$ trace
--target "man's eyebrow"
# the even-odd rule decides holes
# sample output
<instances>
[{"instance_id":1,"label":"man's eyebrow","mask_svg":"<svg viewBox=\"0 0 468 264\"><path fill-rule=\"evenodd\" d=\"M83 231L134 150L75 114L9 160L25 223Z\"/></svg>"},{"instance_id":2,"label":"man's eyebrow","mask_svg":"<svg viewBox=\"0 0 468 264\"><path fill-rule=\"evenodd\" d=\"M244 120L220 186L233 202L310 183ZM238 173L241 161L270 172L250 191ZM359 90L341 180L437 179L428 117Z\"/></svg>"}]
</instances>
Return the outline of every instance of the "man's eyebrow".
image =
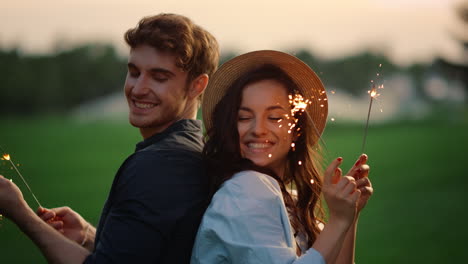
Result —
<instances>
[{"instance_id":1,"label":"man's eyebrow","mask_svg":"<svg viewBox=\"0 0 468 264\"><path fill-rule=\"evenodd\" d=\"M154 67L156 68L151 68L149 71L153 74L158 73L167 74L165 75L175 76L175 74L171 71L167 69L158 67ZM129 63L127 64L128 68L133 68L138 69L138 68L135 64L131 63Z\"/></svg>"},{"instance_id":2,"label":"man's eyebrow","mask_svg":"<svg viewBox=\"0 0 468 264\"><path fill-rule=\"evenodd\" d=\"M171 77L176 75L171 71L167 69L156 67L157 68L152 68L151 67L150 72L154 74L156 73L160 73L171 76Z\"/></svg>"}]
</instances>

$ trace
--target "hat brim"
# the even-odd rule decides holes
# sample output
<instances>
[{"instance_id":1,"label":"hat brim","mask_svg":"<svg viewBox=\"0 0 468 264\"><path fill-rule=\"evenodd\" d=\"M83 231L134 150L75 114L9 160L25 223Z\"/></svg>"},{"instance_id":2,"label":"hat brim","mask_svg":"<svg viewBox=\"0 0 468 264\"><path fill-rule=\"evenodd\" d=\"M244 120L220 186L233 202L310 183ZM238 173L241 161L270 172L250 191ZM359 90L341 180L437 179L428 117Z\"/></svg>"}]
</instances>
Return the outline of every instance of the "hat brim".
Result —
<instances>
[{"instance_id":1,"label":"hat brim","mask_svg":"<svg viewBox=\"0 0 468 264\"><path fill-rule=\"evenodd\" d=\"M205 127L208 132L212 125L212 114L216 106L224 96L231 85L240 77L244 74L264 64L272 64L280 68L291 77L298 87L299 91L304 98L311 101L306 110L313 122L318 138L322 134L327 120L328 110L328 102L326 92L321 81L315 72L307 65L296 57L282 52L270 50L261 50L247 53L236 57L224 63L211 77L203 96L202 107L203 119Z\"/></svg>"}]
</instances>

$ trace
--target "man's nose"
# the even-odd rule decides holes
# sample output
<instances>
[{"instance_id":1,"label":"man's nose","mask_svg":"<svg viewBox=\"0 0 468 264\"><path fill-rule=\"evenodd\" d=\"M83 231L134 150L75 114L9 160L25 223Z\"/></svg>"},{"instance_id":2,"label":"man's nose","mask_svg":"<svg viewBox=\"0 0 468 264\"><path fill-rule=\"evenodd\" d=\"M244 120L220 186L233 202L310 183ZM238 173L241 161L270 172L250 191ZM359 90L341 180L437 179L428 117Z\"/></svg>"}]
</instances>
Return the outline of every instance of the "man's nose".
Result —
<instances>
[{"instance_id":1,"label":"man's nose","mask_svg":"<svg viewBox=\"0 0 468 264\"><path fill-rule=\"evenodd\" d=\"M148 83L149 81L147 77L143 75L140 75L137 79L134 86L132 90L132 94L136 96L140 96L145 95L149 92L150 88Z\"/></svg>"}]
</instances>

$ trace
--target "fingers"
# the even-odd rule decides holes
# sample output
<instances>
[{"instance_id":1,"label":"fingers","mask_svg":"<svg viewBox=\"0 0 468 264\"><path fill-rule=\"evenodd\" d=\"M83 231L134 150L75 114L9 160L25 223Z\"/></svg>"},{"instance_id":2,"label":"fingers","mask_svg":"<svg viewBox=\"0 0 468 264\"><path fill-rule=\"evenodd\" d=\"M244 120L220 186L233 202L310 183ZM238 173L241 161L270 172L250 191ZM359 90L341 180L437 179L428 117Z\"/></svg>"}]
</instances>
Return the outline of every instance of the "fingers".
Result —
<instances>
[{"instance_id":1,"label":"fingers","mask_svg":"<svg viewBox=\"0 0 468 264\"><path fill-rule=\"evenodd\" d=\"M42 208L42 210L39 215L39 212L38 215L42 220L47 222L53 220L56 216L55 212L51 211L53 210L47 210L49 209Z\"/></svg>"},{"instance_id":2,"label":"fingers","mask_svg":"<svg viewBox=\"0 0 468 264\"><path fill-rule=\"evenodd\" d=\"M363 187L359 188L359 189L362 195L369 196L371 196L372 195L374 190L373 189L372 187Z\"/></svg>"},{"instance_id":3,"label":"fingers","mask_svg":"<svg viewBox=\"0 0 468 264\"><path fill-rule=\"evenodd\" d=\"M361 192L364 195L368 196L372 195L374 190L370 181L368 178L364 178L358 181L362 181L357 185L357 187Z\"/></svg>"},{"instance_id":4,"label":"fingers","mask_svg":"<svg viewBox=\"0 0 468 264\"><path fill-rule=\"evenodd\" d=\"M353 166L348 172L346 175L348 175L352 176L356 179L358 179L359 175L355 175L360 173L360 168L361 170L362 166L366 164L368 160L368 156L365 154L361 154L358 159Z\"/></svg>"},{"instance_id":5,"label":"fingers","mask_svg":"<svg viewBox=\"0 0 468 264\"><path fill-rule=\"evenodd\" d=\"M359 199L361 195L361 191L358 189L356 190L355 191L355 192L351 194L350 198L349 198L351 203L354 204L356 204Z\"/></svg>"},{"instance_id":6,"label":"fingers","mask_svg":"<svg viewBox=\"0 0 468 264\"><path fill-rule=\"evenodd\" d=\"M48 222L48 224L54 228L54 229L59 230L63 229L64 225L63 221L54 221L52 222Z\"/></svg>"},{"instance_id":7,"label":"fingers","mask_svg":"<svg viewBox=\"0 0 468 264\"><path fill-rule=\"evenodd\" d=\"M58 217L64 217L71 212L72 212L71 208L67 207L69 206L63 206L65 207L61 207L50 209L53 210L55 212Z\"/></svg>"},{"instance_id":8,"label":"fingers","mask_svg":"<svg viewBox=\"0 0 468 264\"><path fill-rule=\"evenodd\" d=\"M356 190L356 183L354 178L349 176L345 176L341 178L339 183L337 185L338 188L342 187L341 191L346 195L352 193Z\"/></svg>"},{"instance_id":9,"label":"fingers","mask_svg":"<svg viewBox=\"0 0 468 264\"><path fill-rule=\"evenodd\" d=\"M368 187L372 187L372 185L370 179L368 177L364 177L356 181L356 187L359 188Z\"/></svg>"},{"instance_id":10,"label":"fingers","mask_svg":"<svg viewBox=\"0 0 468 264\"><path fill-rule=\"evenodd\" d=\"M335 172L332 178L332 184L337 184L340 180L342 175L342 171L341 168L337 168L336 167Z\"/></svg>"},{"instance_id":11,"label":"fingers","mask_svg":"<svg viewBox=\"0 0 468 264\"><path fill-rule=\"evenodd\" d=\"M332 161L332 162L328 167L325 172L324 180L324 184L330 185L334 183L335 180L341 176L341 169L338 168L339 166L342 162L342 158L340 157Z\"/></svg>"},{"instance_id":12,"label":"fingers","mask_svg":"<svg viewBox=\"0 0 468 264\"><path fill-rule=\"evenodd\" d=\"M352 176L357 180L361 180L360 179L368 177L370 169L369 165L365 164L361 165L360 166L354 173L355 174L349 175Z\"/></svg>"}]
</instances>

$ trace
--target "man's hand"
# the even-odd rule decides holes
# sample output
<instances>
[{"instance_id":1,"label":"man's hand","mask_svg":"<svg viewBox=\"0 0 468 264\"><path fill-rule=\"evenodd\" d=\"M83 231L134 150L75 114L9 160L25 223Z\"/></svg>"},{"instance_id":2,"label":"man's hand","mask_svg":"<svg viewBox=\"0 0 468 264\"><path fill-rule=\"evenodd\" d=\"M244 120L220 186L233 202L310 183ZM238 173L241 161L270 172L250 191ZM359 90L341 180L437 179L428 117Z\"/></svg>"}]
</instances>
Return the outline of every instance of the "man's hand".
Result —
<instances>
[{"instance_id":1,"label":"man's hand","mask_svg":"<svg viewBox=\"0 0 468 264\"><path fill-rule=\"evenodd\" d=\"M72 240L81 245L87 242L88 239L93 239L93 241L95 236L91 237L90 233L94 233L94 229L83 217L68 207L63 207L48 209L40 207L37 211L37 215L43 220L60 232L66 237L71 240ZM89 230L92 228L93 230Z\"/></svg>"},{"instance_id":2,"label":"man's hand","mask_svg":"<svg viewBox=\"0 0 468 264\"><path fill-rule=\"evenodd\" d=\"M24 199L22 194L20 190L11 180L7 179L0 175L0 213L6 217L16 221L24 211L23 209L28 209L29 207Z\"/></svg>"}]
</instances>

